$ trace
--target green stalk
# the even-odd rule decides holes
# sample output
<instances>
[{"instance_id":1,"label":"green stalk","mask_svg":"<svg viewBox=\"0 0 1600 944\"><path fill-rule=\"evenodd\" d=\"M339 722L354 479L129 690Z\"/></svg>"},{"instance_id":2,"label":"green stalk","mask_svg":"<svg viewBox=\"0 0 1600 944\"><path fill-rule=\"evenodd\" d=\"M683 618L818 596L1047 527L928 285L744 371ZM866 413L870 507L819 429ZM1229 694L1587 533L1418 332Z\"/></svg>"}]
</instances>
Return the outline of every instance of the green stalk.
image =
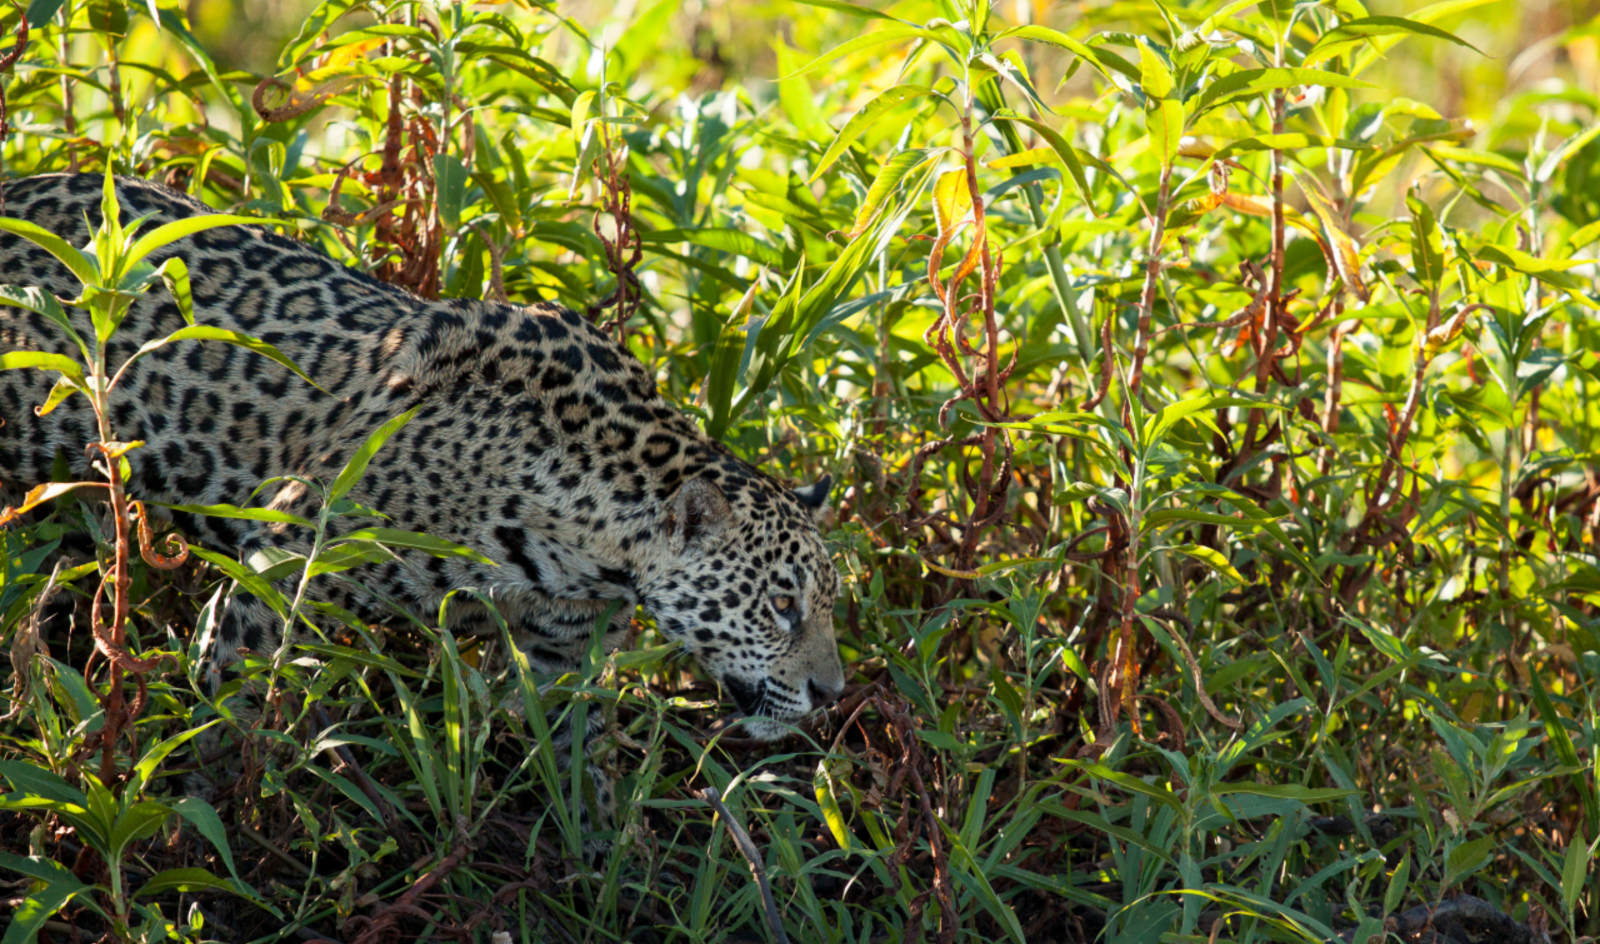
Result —
<instances>
[{"instance_id":1,"label":"green stalk","mask_svg":"<svg viewBox=\"0 0 1600 944\"><path fill-rule=\"evenodd\" d=\"M1051 234L1044 250L1053 295L1064 313L1078 351L1080 363L1087 376L1096 353L1092 333L1077 304L1059 247L1059 234ZM1048 220L1042 206L1042 194L1038 184L1028 184L1022 188L1033 225L1042 228ZM978 99L992 114L1005 105L1003 92L998 86L991 84L978 91ZM1009 155L1022 152L1020 137L1011 122L997 120L996 124ZM1063 173L1062 187L1069 185Z\"/></svg>"}]
</instances>

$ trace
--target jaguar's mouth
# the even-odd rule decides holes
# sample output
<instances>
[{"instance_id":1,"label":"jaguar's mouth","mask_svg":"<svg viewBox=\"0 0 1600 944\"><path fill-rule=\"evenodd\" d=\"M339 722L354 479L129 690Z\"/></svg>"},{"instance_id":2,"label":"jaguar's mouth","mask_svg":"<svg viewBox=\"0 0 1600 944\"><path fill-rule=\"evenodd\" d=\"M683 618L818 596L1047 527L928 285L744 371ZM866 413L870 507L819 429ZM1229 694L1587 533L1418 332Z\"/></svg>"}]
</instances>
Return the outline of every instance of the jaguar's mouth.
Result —
<instances>
[{"instance_id":1,"label":"jaguar's mouth","mask_svg":"<svg viewBox=\"0 0 1600 944\"><path fill-rule=\"evenodd\" d=\"M774 704L766 680L752 681L732 677L720 678L721 687L733 700L737 708L736 713L718 721L712 730L721 731L731 729L734 736L765 742L779 740L791 733L792 725L804 716L790 711L782 711L782 704Z\"/></svg>"},{"instance_id":2,"label":"jaguar's mouth","mask_svg":"<svg viewBox=\"0 0 1600 944\"><path fill-rule=\"evenodd\" d=\"M764 680L753 682L727 675L719 680L723 690L731 696L741 714L751 717L769 714L767 702L767 686Z\"/></svg>"}]
</instances>

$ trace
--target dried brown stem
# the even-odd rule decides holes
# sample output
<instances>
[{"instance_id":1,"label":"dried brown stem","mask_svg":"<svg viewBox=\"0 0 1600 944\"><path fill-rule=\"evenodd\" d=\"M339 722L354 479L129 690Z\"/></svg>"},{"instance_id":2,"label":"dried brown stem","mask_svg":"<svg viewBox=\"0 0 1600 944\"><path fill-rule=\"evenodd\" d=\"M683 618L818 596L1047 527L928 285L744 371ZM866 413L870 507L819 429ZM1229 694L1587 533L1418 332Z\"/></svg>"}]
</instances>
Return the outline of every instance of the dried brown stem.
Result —
<instances>
[{"instance_id":1,"label":"dried brown stem","mask_svg":"<svg viewBox=\"0 0 1600 944\"><path fill-rule=\"evenodd\" d=\"M710 805L727 826L758 884L767 921L775 940L781 944L790 944L783 926L781 914L774 899L762 860L760 851L743 827L732 815L715 787L707 787L699 792L699 797Z\"/></svg>"}]
</instances>

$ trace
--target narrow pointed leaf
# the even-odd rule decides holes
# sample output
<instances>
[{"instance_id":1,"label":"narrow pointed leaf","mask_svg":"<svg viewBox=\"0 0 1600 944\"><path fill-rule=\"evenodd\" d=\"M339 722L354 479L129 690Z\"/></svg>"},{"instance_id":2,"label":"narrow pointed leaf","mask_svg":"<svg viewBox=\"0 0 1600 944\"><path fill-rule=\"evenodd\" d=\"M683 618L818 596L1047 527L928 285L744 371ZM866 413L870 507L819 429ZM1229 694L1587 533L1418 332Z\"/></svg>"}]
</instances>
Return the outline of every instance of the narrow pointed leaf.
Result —
<instances>
[{"instance_id":1,"label":"narrow pointed leaf","mask_svg":"<svg viewBox=\"0 0 1600 944\"><path fill-rule=\"evenodd\" d=\"M1481 53L1475 46L1446 31L1415 20L1391 16L1373 16L1344 23L1320 37L1305 57L1304 64L1308 67L1364 46L1374 37L1401 34L1412 34L1445 40Z\"/></svg>"},{"instance_id":2,"label":"narrow pointed leaf","mask_svg":"<svg viewBox=\"0 0 1600 944\"><path fill-rule=\"evenodd\" d=\"M1026 117L1009 115L996 115L996 120L1014 121L1025 125L1035 131L1049 146L1060 162L1068 171L1085 203L1097 218L1101 215L1096 208L1083 164L1076 151L1059 132L1040 121Z\"/></svg>"},{"instance_id":3,"label":"narrow pointed leaf","mask_svg":"<svg viewBox=\"0 0 1600 944\"><path fill-rule=\"evenodd\" d=\"M48 352L28 351L14 351L0 354L0 370L33 368L58 372L80 384L86 383L83 367L75 360L67 356Z\"/></svg>"},{"instance_id":4,"label":"narrow pointed leaf","mask_svg":"<svg viewBox=\"0 0 1600 944\"><path fill-rule=\"evenodd\" d=\"M219 341L246 349L277 362L311 385L324 392L329 392L314 381L292 360L272 345L243 333L207 325L191 325L173 332L165 337L142 345L129 359L124 366L168 344L183 340L200 340Z\"/></svg>"},{"instance_id":5,"label":"narrow pointed leaf","mask_svg":"<svg viewBox=\"0 0 1600 944\"><path fill-rule=\"evenodd\" d=\"M1215 80L1206 87L1193 107L1196 116L1240 98L1258 95L1271 90L1316 85L1332 88L1363 89L1380 88L1370 83L1335 73L1305 68L1272 68L1264 69L1242 70Z\"/></svg>"},{"instance_id":6,"label":"narrow pointed leaf","mask_svg":"<svg viewBox=\"0 0 1600 944\"><path fill-rule=\"evenodd\" d=\"M95 261L63 239L31 222L8 218L0 218L0 230L25 238L49 252L64 264L83 285L90 285L98 279L99 269Z\"/></svg>"},{"instance_id":7,"label":"narrow pointed leaf","mask_svg":"<svg viewBox=\"0 0 1600 944\"><path fill-rule=\"evenodd\" d=\"M868 130L909 105L933 94L932 90L923 85L896 85L877 95L848 120L818 162L807 183L816 182L845 150Z\"/></svg>"},{"instance_id":8,"label":"narrow pointed leaf","mask_svg":"<svg viewBox=\"0 0 1600 944\"><path fill-rule=\"evenodd\" d=\"M231 225L251 225L255 226L288 225L289 221L274 220L266 218L224 214L209 214L176 220L162 225L138 239L129 250L124 261L125 265L140 261L157 250L179 240L203 231Z\"/></svg>"},{"instance_id":9,"label":"narrow pointed leaf","mask_svg":"<svg viewBox=\"0 0 1600 944\"><path fill-rule=\"evenodd\" d=\"M410 422L421 408L420 404L403 413L392 418L371 434L343 468L332 485L329 493L330 501L336 501L344 497L362 478L371 460L387 441L393 435Z\"/></svg>"},{"instance_id":10,"label":"narrow pointed leaf","mask_svg":"<svg viewBox=\"0 0 1600 944\"><path fill-rule=\"evenodd\" d=\"M474 550L447 540L422 533L384 528L367 528L353 531L341 536L338 541L369 540L385 546L421 550L439 557L455 556L468 558L490 566L498 566L495 562Z\"/></svg>"}]
</instances>

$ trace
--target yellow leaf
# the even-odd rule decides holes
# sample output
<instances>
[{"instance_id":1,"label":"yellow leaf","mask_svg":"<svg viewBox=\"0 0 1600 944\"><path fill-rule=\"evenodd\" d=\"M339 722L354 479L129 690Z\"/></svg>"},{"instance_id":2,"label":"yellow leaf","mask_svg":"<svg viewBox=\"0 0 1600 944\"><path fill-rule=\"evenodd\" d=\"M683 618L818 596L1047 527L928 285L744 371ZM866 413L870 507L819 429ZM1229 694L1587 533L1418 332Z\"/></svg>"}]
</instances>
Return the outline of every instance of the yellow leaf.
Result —
<instances>
[{"instance_id":1,"label":"yellow leaf","mask_svg":"<svg viewBox=\"0 0 1600 944\"><path fill-rule=\"evenodd\" d=\"M972 202L964 168L943 173L936 182L933 197L936 223L941 237L951 233L955 227L971 215Z\"/></svg>"},{"instance_id":2,"label":"yellow leaf","mask_svg":"<svg viewBox=\"0 0 1600 944\"><path fill-rule=\"evenodd\" d=\"M1261 217L1272 217L1272 202L1264 197L1233 193L1220 194L1222 204L1238 212Z\"/></svg>"},{"instance_id":3,"label":"yellow leaf","mask_svg":"<svg viewBox=\"0 0 1600 944\"><path fill-rule=\"evenodd\" d=\"M98 482L55 482L37 485L25 495L22 504L14 508L6 508L0 512L0 526L7 525L25 513L41 504L56 499L69 492L79 488L106 488L108 483Z\"/></svg>"},{"instance_id":4,"label":"yellow leaf","mask_svg":"<svg viewBox=\"0 0 1600 944\"><path fill-rule=\"evenodd\" d=\"M1247 582L1243 577L1231 564L1225 556L1215 549L1201 545L1191 544L1186 544L1173 547L1174 549L1201 562L1216 572L1242 584Z\"/></svg>"},{"instance_id":5,"label":"yellow leaf","mask_svg":"<svg viewBox=\"0 0 1600 944\"><path fill-rule=\"evenodd\" d=\"M1428 331L1424 337L1414 338L1412 348L1414 363L1430 361L1460 336L1467 322L1470 309L1464 307L1448 320Z\"/></svg>"},{"instance_id":6,"label":"yellow leaf","mask_svg":"<svg viewBox=\"0 0 1600 944\"><path fill-rule=\"evenodd\" d=\"M1360 279L1360 263L1358 246L1352 238L1335 224L1336 216L1334 209L1315 187L1302 186L1302 191L1307 197L1312 209L1322 224L1324 230L1334 249L1331 254L1339 276L1357 295L1363 302L1370 301L1370 293Z\"/></svg>"},{"instance_id":7,"label":"yellow leaf","mask_svg":"<svg viewBox=\"0 0 1600 944\"><path fill-rule=\"evenodd\" d=\"M834 795L832 776L824 761L818 764L813 780L814 792L828 829L841 849L848 851L852 848L851 835L838 802Z\"/></svg>"},{"instance_id":8,"label":"yellow leaf","mask_svg":"<svg viewBox=\"0 0 1600 944\"><path fill-rule=\"evenodd\" d=\"M322 68L335 68L347 65L365 56L365 54L383 45L388 39L380 37L347 44L337 49L331 53Z\"/></svg>"}]
</instances>

